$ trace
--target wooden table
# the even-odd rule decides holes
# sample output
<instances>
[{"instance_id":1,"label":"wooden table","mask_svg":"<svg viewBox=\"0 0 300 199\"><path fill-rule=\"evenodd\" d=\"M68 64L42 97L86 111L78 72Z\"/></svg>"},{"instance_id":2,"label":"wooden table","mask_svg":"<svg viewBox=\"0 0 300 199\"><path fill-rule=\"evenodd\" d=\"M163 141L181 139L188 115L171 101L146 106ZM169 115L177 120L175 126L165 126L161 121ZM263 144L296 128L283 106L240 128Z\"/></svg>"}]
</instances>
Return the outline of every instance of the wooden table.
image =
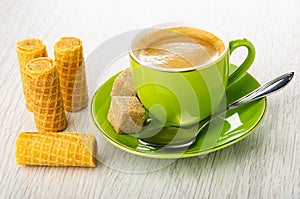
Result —
<instances>
[{"instance_id":1,"label":"wooden table","mask_svg":"<svg viewBox=\"0 0 300 199\"><path fill-rule=\"evenodd\" d=\"M237 1L239 0L211 1L123 1L117 0L99 1L56 0L52 1L28 0L19 1L13 0L1 0L0 5L0 145L0 198L300 198L300 121L299 117L300 109L299 71L300 61L300 2L296 0L267 0ZM253 42L257 50L257 57L249 72L262 83L285 72L296 71L295 80L284 90L269 98L267 113L261 126L249 137L229 147L206 156L168 161L138 157L121 151L103 139L98 143L103 155L95 169L87 168L69 168L27 167L17 166L15 162L15 143L18 133L24 131L36 131L33 116L25 107L14 42L29 37L37 37L42 39L48 47L49 56L53 58L53 45L62 36L70 35L80 37L83 41L86 58L100 45L115 35L128 31L170 21L183 21L209 24L221 30L230 40L245 37ZM243 51L234 54L231 62L236 63L243 59ZM72 121L72 116L68 114L69 125L68 130L76 130Z\"/></svg>"}]
</instances>

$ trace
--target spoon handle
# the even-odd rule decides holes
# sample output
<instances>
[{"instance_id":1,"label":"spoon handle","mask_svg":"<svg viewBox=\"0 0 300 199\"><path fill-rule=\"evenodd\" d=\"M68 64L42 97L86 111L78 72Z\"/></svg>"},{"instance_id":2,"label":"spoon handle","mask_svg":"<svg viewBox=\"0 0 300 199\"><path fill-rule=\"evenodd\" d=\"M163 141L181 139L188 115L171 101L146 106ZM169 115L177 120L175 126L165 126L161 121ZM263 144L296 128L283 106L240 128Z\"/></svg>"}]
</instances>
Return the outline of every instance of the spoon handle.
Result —
<instances>
[{"instance_id":1,"label":"spoon handle","mask_svg":"<svg viewBox=\"0 0 300 199\"><path fill-rule=\"evenodd\" d=\"M243 97L236 101L232 103L228 106L228 110L234 109L235 108L241 105L254 101L258 99L263 98L269 95L274 93L274 92L278 91L287 85L292 79L294 75L294 72L290 72L280 76L272 80L261 86L255 90Z\"/></svg>"},{"instance_id":2,"label":"spoon handle","mask_svg":"<svg viewBox=\"0 0 300 199\"><path fill-rule=\"evenodd\" d=\"M274 93L274 92L278 91L288 84L294 76L294 72L290 72L280 76L276 78L261 86L255 90L243 97L227 106L227 109L217 112L211 115L204 119L198 124L196 125L198 129L195 134L194 130L192 130L192 137L190 137L184 141L180 140L174 143L173 136L171 139L163 140L167 132L160 131L159 133L153 136L162 135L161 137L156 137L159 142L152 141L153 137L150 138L150 142L147 138L139 137L137 138L139 142L147 146L153 147L157 147L167 149L180 149L188 147L195 142L196 139L199 132L214 119L218 117L222 114L227 111L238 107L242 105L256 100L267 96ZM181 130L184 130L184 134L189 133L189 128L181 128ZM163 130L168 131L172 127L164 127ZM175 134L179 132L180 127L173 127L177 129ZM193 126L190 128L192 129L196 126ZM163 134L160 133L163 132Z\"/></svg>"}]
</instances>

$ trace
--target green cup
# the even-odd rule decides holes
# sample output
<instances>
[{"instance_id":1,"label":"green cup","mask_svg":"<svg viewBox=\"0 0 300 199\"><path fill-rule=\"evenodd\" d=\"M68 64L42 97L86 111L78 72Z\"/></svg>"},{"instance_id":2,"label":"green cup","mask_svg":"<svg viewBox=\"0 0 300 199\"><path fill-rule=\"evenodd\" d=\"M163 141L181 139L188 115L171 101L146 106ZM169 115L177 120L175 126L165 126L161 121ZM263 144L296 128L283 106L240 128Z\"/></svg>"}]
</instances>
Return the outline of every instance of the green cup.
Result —
<instances>
[{"instance_id":1,"label":"green cup","mask_svg":"<svg viewBox=\"0 0 300 199\"><path fill-rule=\"evenodd\" d=\"M188 68L171 68L155 65L142 60L134 53L136 49L141 48L140 41L147 43L147 35L157 31L157 29L150 29L137 35L132 41L131 48L129 54L134 83L137 89L137 93L140 100L144 106L150 113L150 115L165 125L182 126L187 126L200 121L219 109L226 106L226 89L240 79L246 72L254 61L255 55L255 49L251 42L245 39L234 40L229 42L220 39L224 45L224 51L214 59L207 63L201 65ZM245 61L229 76L229 59L232 52L239 47L245 47L249 50Z\"/></svg>"}]
</instances>

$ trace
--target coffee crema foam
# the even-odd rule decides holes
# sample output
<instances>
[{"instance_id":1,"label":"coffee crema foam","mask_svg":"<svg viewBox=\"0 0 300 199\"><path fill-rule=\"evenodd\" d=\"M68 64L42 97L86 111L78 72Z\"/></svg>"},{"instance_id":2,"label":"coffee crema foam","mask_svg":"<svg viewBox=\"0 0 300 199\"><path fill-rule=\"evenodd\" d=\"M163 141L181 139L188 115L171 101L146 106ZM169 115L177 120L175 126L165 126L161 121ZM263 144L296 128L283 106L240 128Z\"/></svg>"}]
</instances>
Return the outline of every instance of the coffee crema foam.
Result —
<instances>
[{"instance_id":1,"label":"coffee crema foam","mask_svg":"<svg viewBox=\"0 0 300 199\"><path fill-rule=\"evenodd\" d=\"M212 62L220 56L223 52L225 48L224 44L221 39L210 33L203 30L198 29L189 27L175 27L173 28L163 29L149 34L143 37L136 46L136 50L133 51L137 58L144 62L163 67L172 68L186 68L198 66Z\"/></svg>"}]
</instances>

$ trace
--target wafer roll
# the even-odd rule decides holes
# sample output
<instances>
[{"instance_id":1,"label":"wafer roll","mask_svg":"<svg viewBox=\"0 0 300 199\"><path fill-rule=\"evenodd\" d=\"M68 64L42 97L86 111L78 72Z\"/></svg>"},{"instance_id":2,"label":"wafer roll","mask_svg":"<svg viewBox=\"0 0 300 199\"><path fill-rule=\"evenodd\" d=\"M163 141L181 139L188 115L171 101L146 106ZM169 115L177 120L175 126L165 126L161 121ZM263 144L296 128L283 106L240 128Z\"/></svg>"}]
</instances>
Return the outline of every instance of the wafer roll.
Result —
<instances>
[{"instance_id":1,"label":"wafer roll","mask_svg":"<svg viewBox=\"0 0 300 199\"><path fill-rule=\"evenodd\" d=\"M29 90L28 79L24 72L25 67L28 62L34 58L43 57L47 57L48 55L47 54L46 47L42 41L38 39L34 38L30 38L32 39L27 39L17 42L17 53L20 69L21 78L22 82L24 96L26 101L26 106L29 111L32 111L32 102L30 99L30 95L31 97Z\"/></svg>"},{"instance_id":2,"label":"wafer roll","mask_svg":"<svg viewBox=\"0 0 300 199\"><path fill-rule=\"evenodd\" d=\"M60 166L75 166L92 167L96 167L96 160L93 155L96 150L96 140L93 134L87 133L66 132L58 133L54 133L50 132L46 133L30 132L24 132L19 134L16 143L16 158L17 164L22 165L33 165Z\"/></svg>"},{"instance_id":3,"label":"wafer roll","mask_svg":"<svg viewBox=\"0 0 300 199\"><path fill-rule=\"evenodd\" d=\"M78 111L87 106L88 102L88 91L86 77L85 65L82 44L81 40L77 38L71 37L63 37L55 44L54 49L55 60L57 64L57 70L59 74L60 83L65 110L72 112Z\"/></svg>"},{"instance_id":4,"label":"wafer roll","mask_svg":"<svg viewBox=\"0 0 300 199\"><path fill-rule=\"evenodd\" d=\"M64 130L66 127L66 117L60 88L58 75L55 67L54 60L44 57L36 58L32 60L27 64L25 68L25 72L28 77L29 81L31 97L33 103L32 106L37 129L42 132L55 132Z\"/></svg>"}]
</instances>

